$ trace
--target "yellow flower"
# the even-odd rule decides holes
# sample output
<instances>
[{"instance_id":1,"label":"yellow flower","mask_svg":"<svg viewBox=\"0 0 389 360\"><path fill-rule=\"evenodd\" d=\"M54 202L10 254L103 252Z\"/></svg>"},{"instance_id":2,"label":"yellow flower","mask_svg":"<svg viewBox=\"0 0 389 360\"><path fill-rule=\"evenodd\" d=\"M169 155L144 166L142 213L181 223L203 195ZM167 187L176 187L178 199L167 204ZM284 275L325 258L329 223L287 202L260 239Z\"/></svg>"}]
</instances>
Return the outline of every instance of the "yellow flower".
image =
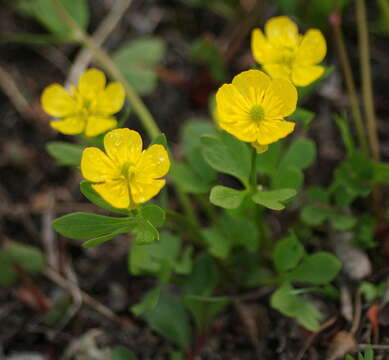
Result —
<instances>
[{"instance_id":1,"label":"yellow flower","mask_svg":"<svg viewBox=\"0 0 389 360\"><path fill-rule=\"evenodd\" d=\"M251 46L254 58L263 68L268 74L274 78L282 78L291 80L297 86L306 86L319 78L324 73L324 66L316 65L323 60L326 54L326 42L320 30L314 29L308 30L305 35L299 35L297 25L285 16L271 18L265 25L265 36L260 29L254 29L252 33Z\"/></svg>"},{"instance_id":2,"label":"yellow flower","mask_svg":"<svg viewBox=\"0 0 389 360\"><path fill-rule=\"evenodd\" d=\"M72 86L69 92L62 86L58 84L53 84L47 87L43 92L41 99L43 109L50 115L60 119L49 123L52 127L63 134L72 135L83 133L89 137L93 137L113 128L117 125L117 121L112 115L118 112L123 107L125 96L123 86L118 82L112 82L106 87L106 79L104 73L96 69L90 69L81 75L77 88Z\"/></svg>"},{"instance_id":3,"label":"yellow flower","mask_svg":"<svg viewBox=\"0 0 389 360\"><path fill-rule=\"evenodd\" d=\"M166 175L170 167L170 161L167 152L163 146L155 144L147 149L142 151L142 139L138 132L125 128L113 130L107 133L104 138L104 143L105 153L99 149L94 147L88 147L83 152L81 162L81 171L84 178L94 183L92 187L102 198L114 207L123 209L127 208L132 209L156 196L165 184L165 180L160 178Z\"/></svg>"},{"instance_id":4,"label":"yellow flower","mask_svg":"<svg viewBox=\"0 0 389 360\"><path fill-rule=\"evenodd\" d=\"M268 145L290 134L294 129L295 124L286 120L282 119L295 111L297 99L297 91L290 81L282 79L272 79L264 73L258 70L249 70L235 76L231 84L225 84L216 92L217 116L218 125L224 130L233 135L242 141L249 142L256 148L257 152L261 152L266 151Z\"/></svg>"}]
</instances>

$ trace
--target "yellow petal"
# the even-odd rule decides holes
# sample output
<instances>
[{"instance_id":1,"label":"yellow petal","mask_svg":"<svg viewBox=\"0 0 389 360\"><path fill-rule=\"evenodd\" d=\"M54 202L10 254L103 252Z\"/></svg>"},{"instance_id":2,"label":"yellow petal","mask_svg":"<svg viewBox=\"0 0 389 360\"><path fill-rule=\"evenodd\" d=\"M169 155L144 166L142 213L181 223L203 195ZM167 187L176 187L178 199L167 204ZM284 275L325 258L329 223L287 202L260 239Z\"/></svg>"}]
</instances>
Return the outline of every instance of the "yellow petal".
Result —
<instances>
[{"instance_id":1,"label":"yellow petal","mask_svg":"<svg viewBox=\"0 0 389 360\"><path fill-rule=\"evenodd\" d=\"M129 208L130 203L129 190L128 184L126 180L122 179L120 180L110 180L100 184L93 184L92 187L104 200L114 207L122 209Z\"/></svg>"},{"instance_id":2,"label":"yellow petal","mask_svg":"<svg viewBox=\"0 0 389 360\"><path fill-rule=\"evenodd\" d=\"M267 145L277 141L278 140L285 137L289 134L294 131L295 124L291 122L283 120L273 120L271 121L264 121L260 122L259 126L259 130L257 138L257 142L261 145Z\"/></svg>"},{"instance_id":3,"label":"yellow petal","mask_svg":"<svg viewBox=\"0 0 389 360\"><path fill-rule=\"evenodd\" d=\"M103 115L111 115L116 113L121 110L123 106L125 98L125 94L124 89L122 84L118 82L113 82L108 85L104 91L102 91L98 97L95 110L98 114Z\"/></svg>"},{"instance_id":4,"label":"yellow petal","mask_svg":"<svg viewBox=\"0 0 389 360\"><path fill-rule=\"evenodd\" d=\"M252 121L238 121L236 122L229 122L231 123L223 122L219 123L220 128L231 134L240 140L246 142L251 142L256 140L257 136L258 129L258 125Z\"/></svg>"},{"instance_id":5,"label":"yellow petal","mask_svg":"<svg viewBox=\"0 0 389 360\"><path fill-rule=\"evenodd\" d=\"M136 167L136 178L150 178L154 179L159 178L164 176L168 173L170 166L170 162L168 154L166 150L163 146L158 144L154 144L142 153L141 157Z\"/></svg>"},{"instance_id":6,"label":"yellow petal","mask_svg":"<svg viewBox=\"0 0 389 360\"><path fill-rule=\"evenodd\" d=\"M216 94L216 103L218 115L221 121L232 121L234 117L239 116L249 111L251 107L246 98L240 93L236 87L231 84L223 84L218 90Z\"/></svg>"},{"instance_id":7,"label":"yellow petal","mask_svg":"<svg viewBox=\"0 0 389 360\"><path fill-rule=\"evenodd\" d=\"M310 29L304 36L298 49L296 53L295 62L296 65L311 65L316 64L322 61L326 54L327 49L326 45L326 41L320 30L314 29Z\"/></svg>"},{"instance_id":8,"label":"yellow petal","mask_svg":"<svg viewBox=\"0 0 389 360\"><path fill-rule=\"evenodd\" d=\"M271 18L265 25L265 33L268 39L271 44L276 46L295 47L298 45L299 37L297 25L288 17L284 16L280 16Z\"/></svg>"},{"instance_id":9,"label":"yellow petal","mask_svg":"<svg viewBox=\"0 0 389 360\"><path fill-rule=\"evenodd\" d=\"M257 154L259 154L267 151L268 149L268 145L263 145L259 144L256 140L255 142L252 142L251 144L256 150Z\"/></svg>"},{"instance_id":10,"label":"yellow petal","mask_svg":"<svg viewBox=\"0 0 389 360\"><path fill-rule=\"evenodd\" d=\"M263 107L265 110L265 117L269 119L281 119L291 114L295 111L296 107L298 94L296 89L290 81L282 79L273 79L270 85L265 94L263 101Z\"/></svg>"},{"instance_id":11,"label":"yellow petal","mask_svg":"<svg viewBox=\"0 0 389 360\"><path fill-rule=\"evenodd\" d=\"M130 183L131 194L132 198L135 203L140 204L146 202L158 194L165 184L167 182L164 180L152 180L147 183L135 182Z\"/></svg>"},{"instance_id":12,"label":"yellow petal","mask_svg":"<svg viewBox=\"0 0 389 360\"><path fill-rule=\"evenodd\" d=\"M115 118L109 117L105 117L89 116L87 119L87 123L85 131L85 135L88 137L93 137L103 133L117 126L117 121Z\"/></svg>"},{"instance_id":13,"label":"yellow petal","mask_svg":"<svg viewBox=\"0 0 389 360\"><path fill-rule=\"evenodd\" d=\"M41 97L41 102L43 110L50 115L56 117L65 117L74 114L76 110L76 103L69 93L65 89L65 88L58 84L52 84L44 89L43 93Z\"/></svg>"},{"instance_id":14,"label":"yellow petal","mask_svg":"<svg viewBox=\"0 0 389 360\"><path fill-rule=\"evenodd\" d=\"M271 82L270 77L263 72L258 70L249 70L241 73L233 78L232 85L236 87L246 100L246 102L250 107L257 104L260 104L265 91L269 86Z\"/></svg>"},{"instance_id":15,"label":"yellow petal","mask_svg":"<svg viewBox=\"0 0 389 360\"><path fill-rule=\"evenodd\" d=\"M254 29L252 32L251 43L251 47L252 53L254 58L258 63L263 64L267 63L269 60L269 53L271 50L271 46L261 30L259 29Z\"/></svg>"},{"instance_id":16,"label":"yellow petal","mask_svg":"<svg viewBox=\"0 0 389 360\"><path fill-rule=\"evenodd\" d=\"M311 65L313 66L295 66L293 69L292 73L292 77L293 83L297 86L303 87L308 85L317 80L324 72L324 67L316 65Z\"/></svg>"},{"instance_id":17,"label":"yellow petal","mask_svg":"<svg viewBox=\"0 0 389 360\"><path fill-rule=\"evenodd\" d=\"M58 131L59 132L68 135L72 135L79 134L83 132L85 127L85 120L81 117L74 116L72 117L68 117L62 120L54 121L50 122L51 127Z\"/></svg>"},{"instance_id":18,"label":"yellow petal","mask_svg":"<svg viewBox=\"0 0 389 360\"><path fill-rule=\"evenodd\" d=\"M280 64L264 64L263 68L266 72L268 74L274 79L281 79L290 80L291 76L291 66Z\"/></svg>"},{"instance_id":19,"label":"yellow petal","mask_svg":"<svg viewBox=\"0 0 389 360\"><path fill-rule=\"evenodd\" d=\"M84 98L91 99L95 98L98 93L104 89L106 81L105 74L101 71L93 68L88 70L82 74L79 80L78 87L79 92Z\"/></svg>"},{"instance_id":20,"label":"yellow petal","mask_svg":"<svg viewBox=\"0 0 389 360\"><path fill-rule=\"evenodd\" d=\"M104 147L106 152L111 159L119 166L121 166L127 162L129 162L134 165L138 162L142 152L142 139L138 132L131 130L127 128L119 128L111 131L105 135L104 140Z\"/></svg>"},{"instance_id":21,"label":"yellow petal","mask_svg":"<svg viewBox=\"0 0 389 360\"><path fill-rule=\"evenodd\" d=\"M84 178L90 181L95 182L104 182L119 177L121 169L116 166L112 161L104 152L99 149L95 147L87 147L83 152L81 160L81 172Z\"/></svg>"}]
</instances>

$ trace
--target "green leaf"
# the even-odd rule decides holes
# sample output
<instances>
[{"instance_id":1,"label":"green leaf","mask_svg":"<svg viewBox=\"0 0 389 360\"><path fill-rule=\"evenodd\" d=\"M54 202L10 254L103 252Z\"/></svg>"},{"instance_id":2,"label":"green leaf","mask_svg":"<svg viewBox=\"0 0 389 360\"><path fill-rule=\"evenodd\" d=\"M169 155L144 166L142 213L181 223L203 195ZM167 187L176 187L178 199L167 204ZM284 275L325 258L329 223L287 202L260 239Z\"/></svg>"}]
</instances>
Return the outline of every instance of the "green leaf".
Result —
<instances>
[{"instance_id":1,"label":"green leaf","mask_svg":"<svg viewBox=\"0 0 389 360\"><path fill-rule=\"evenodd\" d=\"M38 21L50 31L61 38L70 38L73 36L72 31L64 21L58 12L52 0L23 0L19 5L20 7L25 13L35 17ZM87 27L89 19L89 12L87 0L59 0L59 1L76 23L84 29Z\"/></svg>"},{"instance_id":2,"label":"green leaf","mask_svg":"<svg viewBox=\"0 0 389 360\"><path fill-rule=\"evenodd\" d=\"M24 269L27 273L33 274L41 272L46 265L43 254L40 249L29 245L13 241L9 241L4 247L0 249L0 285L6 286L10 286L18 279L18 275L14 269L14 265L17 265Z\"/></svg>"},{"instance_id":3,"label":"green leaf","mask_svg":"<svg viewBox=\"0 0 389 360\"><path fill-rule=\"evenodd\" d=\"M80 190L83 195L91 202L99 207L108 211L109 211L126 215L129 215L129 211L126 209L119 209L112 206L100 197L100 195L91 187L92 183L87 181L82 181L80 184Z\"/></svg>"},{"instance_id":4,"label":"green leaf","mask_svg":"<svg viewBox=\"0 0 389 360\"><path fill-rule=\"evenodd\" d=\"M293 197L297 194L296 190L292 189L278 189L280 190L263 191L259 191L255 193L252 197L253 201L258 204L266 207L273 210L281 210L285 208L285 205L281 203Z\"/></svg>"},{"instance_id":5,"label":"green leaf","mask_svg":"<svg viewBox=\"0 0 389 360\"><path fill-rule=\"evenodd\" d=\"M203 182L205 182L209 184L213 184L216 180L217 176L217 172L206 162L203 156L200 147L192 151L187 153L187 160L188 164L193 172L197 175L197 177L201 178Z\"/></svg>"},{"instance_id":6,"label":"green leaf","mask_svg":"<svg viewBox=\"0 0 389 360\"><path fill-rule=\"evenodd\" d=\"M157 240L159 240L159 233L158 231L151 222L145 219L140 219L136 224L133 230L133 231L135 235L135 243L139 245L143 245L152 243Z\"/></svg>"},{"instance_id":7,"label":"green leaf","mask_svg":"<svg viewBox=\"0 0 389 360\"><path fill-rule=\"evenodd\" d=\"M374 360L374 353L372 347L368 346L369 347L365 348L364 353L365 360Z\"/></svg>"},{"instance_id":8,"label":"green leaf","mask_svg":"<svg viewBox=\"0 0 389 360\"><path fill-rule=\"evenodd\" d=\"M130 231L137 222L133 218L125 217L121 218L117 217L111 217L88 213L76 212L61 217L54 220L53 225L54 229L60 234L65 237L78 240L84 240L97 237L111 233L128 226L128 231Z\"/></svg>"},{"instance_id":9,"label":"green leaf","mask_svg":"<svg viewBox=\"0 0 389 360\"><path fill-rule=\"evenodd\" d=\"M230 188L225 186L218 185L213 187L210 194L210 202L215 205L228 209L234 209L239 207L242 203L247 193L246 191L238 190Z\"/></svg>"},{"instance_id":10,"label":"green leaf","mask_svg":"<svg viewBox=\"0 0 389 360\"><path fill-rule=\"evenodd\" d=\"M165 51L165 44L161 39L149 37L151 38L142 38L130 41L126 43L117 51L113 54L113 60L126 79L134 89L138 93L142 95L151 93L157 84L156 67L164 55Z\"/></svg>"},{"instance_id":11,"label":"green leaf","mask_svg":"<svg viewBox=\"0 0 389 360\"><path fill-rule=\"evenodd\" d=\"M366 301L370 303L378 297L379 297L380 293L379 287L372 283L365 281L364 281L360 284L359 289L360 291L366 300Z\"/></svg>"},{"instance_id":12,"label":"green leaf","mask_svg":"<svg viewBox=\"0 0 389 360\"><path fill-rule=\"evenodd\" d=\"M310 186L310 187L306 189L305 193L308 199L313 202L328 203L329 203L330 194L329 193L325 188L318 186Z\"/></svg>"},{"instance_id":13,"label":"green leaf","mask_svg":"<svg viewBox=\"0 0 389 360\"><path fill-rule=\"evenodd\" d=\"M18 277L18 276L14 270L12 260L9 258L7 253L6 253L2 250L0 250L0 285L6 287L10 286L17 281Z\"/></svg>"},{"instance_id":14,"label":"green leaf","mask_svg":"<svg viewBox=\"0 0 389 360\"><path fill-rule=\"evenodd\" d=\"M210 327L215 316L222 310L230 303L230 299L226 297L208 297L200 296L190 295L184 297L182 301L186 307L191 313L194 319L199 333L202 334L206 329Z\"/></svg>"},{"instance_id":15,"label":"green leaf","mask_svg":"<svg viewBox=\"0 0 389 360\"><path fill-rule=\"evenodd\" d=\"M205 159L211 167L220 172L228 174L238 178L244 185L248 185L251 167L250 152L246 144L226 133L221 133L216 136L205 135L201 137L202 145L202 153Z\"/></svg>"},{"instance_id":16,"label":"green leaf","mask_svg":"<svg viewBox=\"0 0 389 360\"><path fill-rule=\"evenodd\" d=\"M73 303L72 297L68 295L64 295L57 300L55 302L50 308L43 316L42 321L47 325L51 327L55 327L55 325L60 324L60 322L64 320L67 314Z\"/></svg>"},{"instance_id":17,"label":"green leaf","mask_svg":"<svg viewBox=\"0 0 389 360\"><path fill-rule=\"evenodd\" d=\"M337 230L342 231L349 230L355 226L357 222L357 220L354 216L346 214L334 213L333 212L330 216L330 221L333 228Z\"/></svg>"},{"instance_id":18,"label":"green leaf","mask_svg":"<svg viewBox=\"0 0 389 360\"><path fill-rule=\"evenodd\" d=\"M290 117L294 122L298 122L302 124L305 129L308 128L308 127L311 122L315 117L315 113L313 113L313 112L300 107L299 106L296 110Z\"/></svg>"},{"instance_id":19,"label":"green leaf","mask_svg":"<svg viewBox=\"0 0 389 360\"><path fill-rule=\"evenodd\" d=\"M213 227L214 228L203 229L202 233L209 247L209 253L218 258L223 259L227 258L233 245L234 245L230 237L226 236L218 229Z\"/></svg>"},{"instance_id":20,"label":"green leaf","mask_svg":"<svg viewBox=\"0 0 389 360\"><path fill-rule=\"evenodd\" d=\"M194 194L204 194L210 190L212 183L200 176L187 165L183 163L174 163L171 168L170 173L174 180L180 187L184 192Z\"/></svg>"},{"instance_id":21,"label":"green leaf","mask_svg":"<svg viewBox=\"0 0 389 360\"><path fill-rule=\"evenodd\" d=\"M213 260L210 256L206 254L202 254L195 259L192 273L187 277L183 287L186 294L189 295L210 296L212 292L216 286L218 281L218 270Z\"/></svg>"},{"instance_id":22,"label":"green leaf","mask_svg":"<svg viewBox=\"0 0 389 360\"><path fill-rule=\"evenodd\" d=\"M375 233L377 225L377 222L375 218L370 216L362 216L359 220L356 226L355 231L355 235L353 239L353 243L358 246L367 249L376 247L377 243L375 239Z\"/></svg>"},{"instance_id":23,"label":"green leaf","mask_svg":"<svg viewBox=\"0 0 389 360\"><path fill-rule=\"evenodd\" d=\"M213 123L209 120L199 119L190 119L183 125L182 130L182 143L185 153L188 154L198 150L202 144L201 140L201 136L208 134L215 134L215 127Z\"/></svg>"},{"instance_id":24,"label":"green leaf","mask_svg":"<svg viewBox=\"0 0 389 360\"><path fill-rule=\"evenodd\" d=\"M389 184L389 164L385 163L373 163L373 169L374 173L373 178L376 183Z\"/></svg>"},{"instance_id":25,"label":"green leaf","mask_svg":"<svg viewBox=\"0 0 389 360\"><path fill-rule=\"evenodd\" d=\"M176 260L175 263L174 269L176 273L184 275L188 275L192 270L192 263L193 247L191 246L187 246L184 250L182 255L181 258Z\"/></svg>"},{"instance_id":26,"label":"green leaf","mask_svg":"<svg viewBox=\"0 0 389 360\"><path fill-rule=\"evenodd\" d=\"M293 289L289 283L285 283L274 292L271 298L271 306L283 314L289 317L295 318L298 322L300 324L307 329L313 331L317 331L320 326L319 322L322 316L318 309L311 303L303 298L298 296L293 293Z\"/></svg>"},{"instance_id":27,"label":"green leaf","mask_svg":"<svg viewBox=\"0 0 389 360\"><path fill-rule=\"evenodd\" d=\"M79 166L81 160L83 149L81 145L72 144L64 142L58 141L48 142L46 146L47 151L56 161L58 165L69 166Z\"/></svg>"},{"instance_id":28,"label":"green leaf","mask_svg":"<svg viewBox=\"0 0 389 360\"><path fill-rule=\"evenodd\" d=\"M137 360L137 358L133 353L129 351L125 348L121 346L117 346L112 350L111 359L112 360Z\"/></svg>"},{"instance_id":29,"label":"green leaf","mask_svg":"<svg viewBox=\"0 0 389 360\"><path fill-rule=\"evenodd\" d=\"M164 224L166 215L165 216L165 211L160 207L156 205L152 204L150 205L146 205L140 208L140 212L143 218L151 223L156 228L160 227Z\"/></svg>"},{"instance_id":30,"label":"green leaf","mask_svg":"<svg viewBox=\"0 0 389 360\"><path fill-rule=\"evenodd\" d=\"M332 210L320 207L307 205L309 206L304 206L301 212L301 220L305 223L311 226L317 226L322 224L328 217L332 215L333 211Z\"/></svg>"},{"instance_id":31,"label":"green leaf","mask_svg":"<svg viewBox=\"0 0 389 360\"><path fill-rule=\"evenodd\" d=\"M169 356L169 360L185 360L185 354L183 352L179 351L174 351L170 352Z\"/></svg>"},{"instance_id":32,"label":"green leaf","mask_svg":"<svg viewBox=\"0 0 389 360\"><path fill-rule=\"evenodd\" d=\"M129 231L133 229L133 226L130 227L126 226L127 227L120 228L110 233L92 238L82 243L83 248L88 248L100 245L120 235L128 233Z\"/></svg>"},{"instance_id":33,"label":"green leaf","mask_svg":"<svg viewBox=\"0 0 389 360\"><path fill-rule=\"evenodd\" d=\"M275 175L272 179L272 187L276 189L285 188L291 188L297 190L301 188L304 182L304 176L303 172L299 169L292 167L283 167L278 170Z\"/></svg>"},{"instance_id":34,"label":"green leaf","mask_svg":"<svg viewBox=\"0 0 389 360\"><path fill-rule=\"evenodd\" d=\"M158 302L161 292L161 290L160 286L158 286L147 293L140 302L136 304L131 307L131 310L134 315L139 316L145 313L152 311L156 306Z\"/></svg>"},{"instance_id":35,"label":"green leaf","mask_svg":"<svg viewBox=\"0 0 389 360\"><path fill-rule=\"evenodd\" d=\"M180 240L175 236L167 232L161 232L160 237L160 241L144 245L132 244L131 249L129 253L128 264L129 271L134 275L147 274L147 273L158 274L162 269L163 264L167 264L173 268L176 264L180 249Z\"/></svg>"},{"instance_id":36,"label":"green leaf","mask_svg":"<svg viewBox=\"0 0 389 360\"><path fill-rule=\"evenodd\" d=\"M337 275L341 269L342 265L340 261L333 255L327 252L317 252L317 253L307 256L303 259L300 265L287 275L290 281L305 282L317 285L325 284L331 282Z\"/></svg>"},{"instance_id":37,"label":"green leaf","mask_svg":"<svg viewBox=\"0 0 389 360\"><path fill-rule=\"evenodd\" d=\"M169 294L162 292L160 295L157 305L151 312L146 313L145 318L150 327L171 341L175 343L183 349L189 349L191 342L191 333L189 317L185 308L177 298Z\"/></svg>"},{"instance_id":38,"label":"green leaf","mask_svg":"<svg viewBox=\"0 0 389 360\"><path fill-rule=\"evenodd\" d=\"M335 172L335 179L336 183L342 186L345 191L353 197L366 196L371 192L371 182L374 178L374 170L373 163L364 155L362 153L354 152L351 156L338 167Z\"/></svg>"},{"instance_id":39,"label":"green leaf","mask_svg":"<svg viewBox=\"0 0 389 360\"><path fill-rule=\"evenodd\" d=\"M294 234L293 234L279 241L276 245L274 249L272 258L276 268L279 273L283 273L296 267L304 255L305 253L304 247L302 245Z\"/></svg>"},{"instance_id":40,"label":"green leaf","mask_svg":"<svg viewBox=\"0 0 389 360\"><path fill-rule=\"evenodd\" d=\"M269 145L269 149L265 152L257 155L257 161L256 166L257 170L260 174L264 174L268 175L273 176L277 170L278 166L279 160L283 151L283 144L281 140L277 142Z\"/></svg>"},{"instance_id":41,"label":"green leaf","mask_svg":"<svg viewBox=\"0 0 389 360\"><path fill-rule=\"evenodd\" d=\"M218 258L223 259L227 259L229 256L232 249L239 246L244 247L250 252L258 250L260 241L258 229L255 223L246 217L233 217L229 215L224 215L218 219L216 223L211 227L201 230L208 247L209 253ZM245 231L241 232L243 228Z\"/></svg>"},{"instance_id":42,"label":"green leaf","mask_svg":"<svg viewBox=\"0 0 389 360\"><path fill-rule=\"evenodd\" d=\"M311 139L301 138L291 143L286 153L283 157L279 167L282 168L288 167L289 168L293 167L301 170L306 168L310 166L314 161L316 157L316 145Z\"/></svg>"}]
</instances>

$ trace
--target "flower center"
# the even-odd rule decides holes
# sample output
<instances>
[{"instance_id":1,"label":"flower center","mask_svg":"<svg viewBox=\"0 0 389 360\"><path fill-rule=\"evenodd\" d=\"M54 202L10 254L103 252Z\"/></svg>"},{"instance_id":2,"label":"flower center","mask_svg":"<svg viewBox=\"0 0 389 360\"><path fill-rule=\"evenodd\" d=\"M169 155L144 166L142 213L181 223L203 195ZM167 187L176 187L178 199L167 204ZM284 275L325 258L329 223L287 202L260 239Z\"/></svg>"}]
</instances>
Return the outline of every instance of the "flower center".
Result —
<instances>
[{"instance_id":1,"label":"flower center","mask_svg":"<svg viewBox=\"0 0 389 360\"><path fill-rule=\"evenodd\" d=\"M249 113L250 119L254 121L255 122L259 122L263 120L265 116L265 113L263 107L259 105L254 105L251 109Z\"/></svg>"},{"instance_id":2,"label":"flower center","mask_svg":"<svg viewBox=\"0 0 389 360\"><path fill-rule=\"evenodd\" d=\"M125 178L130 181L132 178L134 174L134 171L130 168L133 167L133 163L129 162L126 162L122 167L121 171L121 175Z\"/></svg>"}]
</instances>

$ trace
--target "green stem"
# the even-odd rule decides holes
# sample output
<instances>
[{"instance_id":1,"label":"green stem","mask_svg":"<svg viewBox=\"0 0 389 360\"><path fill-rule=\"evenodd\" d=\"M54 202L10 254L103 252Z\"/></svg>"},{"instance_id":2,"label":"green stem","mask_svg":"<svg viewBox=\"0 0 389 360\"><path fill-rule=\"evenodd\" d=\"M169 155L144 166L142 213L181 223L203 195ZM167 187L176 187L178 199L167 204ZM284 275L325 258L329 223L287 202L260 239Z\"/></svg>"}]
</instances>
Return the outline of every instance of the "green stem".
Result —
<instances>
[{"instance_id":1,"label":"green stem","mask_svg":"<svg viewBox=\"0 0 389 360\"><path fill-rule=\"evenodd\" d=\"M188 218L196 227L200 228L200 224L198 219L197 218L196 213L192 204L192 203L189 198L177 185L176 187L176 193L184 212Z\"/></svg>"},{"instance_id":2,"label":"green stem","mask_svg":"<svg viewBox=\"0 0 389 360\"><path fill-rule=\"evenodd\" d=\"M198 226L187 218L187 217L180 214L174 211L170 210L166 210L166 212L168 219L178 225L178 229L181 231L184 236L189 236L194 244L198 244L198 245L203 247L205 242L201 233Z\"/></svg>"},{"instance_id":3,"label":"green stem","mask_svg":"<svg viewBox=\"0 0 389 360\"><path fill-rule=\"evenodd\" d=\"M380 154L378 134L377 124L375 116L372 83L370 60L369 38L366 14L365 0L356 0L357 10L357 17L359 46L361 75L363 100L366 114L368 135L371 149L372 159L378 163L380 160ZM380 222L384 220L384 210L382 204L382 194L378 185L374 185L372 192L372 198L374 210L376 216Z\"/></svg>"},{"instance_id":4,"label":"green stem","mask_svg":"<svg viewBox=\"0 0 389 360\"><path fill-rule=\"evenodd\" d=\"M362 90L363 100L367 122L367 127L372 156L375 161L380 161L380 156L378 134L374 108L372 85L371 69L370 64L370 55L367 20L366 19L366 9L364 0L356 0L357 12L358 37L359 39L360 65L361 70Z\"/></svg>"},{"instance_id":5,"label":"green stem","mask_svg":"<svg viewBox=\"0 0 389 360\"><path fill-rule=\"evenodd\" d=\"M355 84L351 68L351 66L344 40L343 32L341 26L341 17L340 13L336 12L332 14L332 20L331 22L338 51L340 63L343 71L345 81L351 108L352 115L357 133L359 144L361 147L364 154L368 155L369 152L367 140L365 134L365 130L364 125L362 119L362 115L358 100Z\"/></svg>"},{"instance_id":6,"label":"green stem","mask_svg":"<svg viewBox=\"0 0 389 360\"><path fill-rule=\"evenodd\" d=\"M256 169L257 153L255 148L253 147L251 147L252 154L251 163L251 168L250 181L251 189L253 193L257 190L257 173Z\"/></svg>"}]
</instances>

